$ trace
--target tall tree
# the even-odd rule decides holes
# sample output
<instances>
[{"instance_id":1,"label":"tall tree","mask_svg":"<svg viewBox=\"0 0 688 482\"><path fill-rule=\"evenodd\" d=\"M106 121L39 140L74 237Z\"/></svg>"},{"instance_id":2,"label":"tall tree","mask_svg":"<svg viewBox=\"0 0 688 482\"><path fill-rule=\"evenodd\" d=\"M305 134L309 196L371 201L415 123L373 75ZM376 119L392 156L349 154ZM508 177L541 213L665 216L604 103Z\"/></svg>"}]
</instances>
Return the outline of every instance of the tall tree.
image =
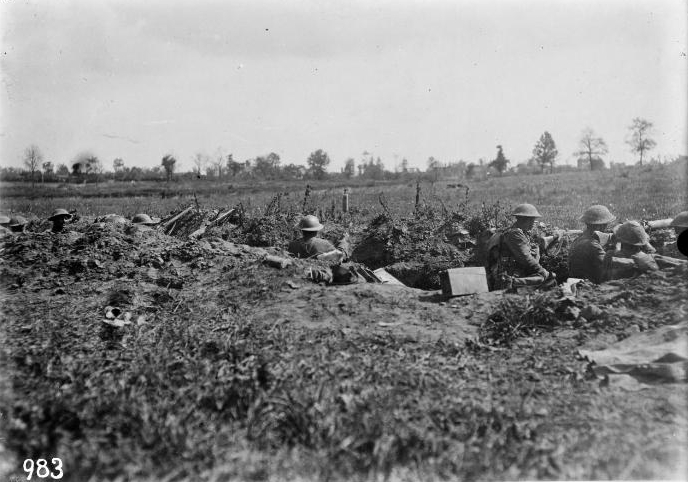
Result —
<instances>
[{"instance_id":1,"label":"tall tree","mask_svg":"<svg viewBox=\"0 0 688 482\"><path fill-rule=\"evenodd\" d=\"M650 137L653 129L653 123L641 118L634 118L630 127L629 125L630 135L626 141L631 147L632 152L636 152L639 153L639 164L642 165L644 153L652 149L656 146L656 142Z\"/></svg>"},{"instance_id":2,"label":"tall tree","mask_svg":"<svg viewBox=\"0 0 688 482\"><path fill-rule=\"evenodd\" d=\"M35 184L34 174L38 171L43 160L43 156L40 150L36 145L32 144L24 150L24 163L31 176L32 188Z\"/></svg>"},{"instance_id":3,"label":"tall tree","mask_svg":"<svg viewBox=\"0 0 688 482\"><path fill-rule=\"evenodd\" d=\"M168 184L173 174L175 169L175 165L177 161L171 154L166 154L162 159L161 164L165 171L166 176L166 180Z\"/></svg>"},{"instance_id":4,"label":"tall tree","mask_svg":"<svg viewBox=\"0 0 688 482\"><path fill-rule=\"evenodd\" d=\"M256 177L263 179L273 179L278 177L280 169L280 156L272 151L271 153L266 156L259 156L255 158L253 171Z\"/></svg>"},{"instance_id":5,"label":"tall tree","mask_svg":"<svg viewBox=\"0 0 688 482\"><path fill-rule=\"evenodd\" d=\"M498 152L496 158L488 164L490 167L494 167L499 173L500 177L506 169L507 165L510 161L504 156L503 149L501 145L497 145Z\"/></svg>"},{"instance_id":6,"label":"tall tree","mask_svg":"<svg viewBox=\"0 0 688 482\"><path fill-rule=\"evenodd\" d=\"M52 162L48 161L42 163L42 169L43 167L42 176L42 182L44 182L45 176L49 176L48 177L52 176L54 167L53 166Z\"/></svg>"},{"instance_id":7,"label":"tall tree","mask_svg":"<svg viewBox=\"0 0 688 482\"><path fill-rule=\"evenodd\" d=\"M604 140L600 137L596 137L594 132L591 128L587 127L582 132L579 142L579 150L574 153L576 155L583 157L583 156L587 157L591 170L593 170L594 163L594 159L601 159L602 156L608 153L608 148Z\"/></svg>"},{"instance_id":8,"label":"tall tree","mask_svg":"<svg viewBox=\"0 0 688 482\"><path fill-rule=\"evenodd\" d=\"M553 172L553 168L558 152L554 141L549 132L545 131L536 144L533 150L533 158L541 168L541 172L543 172L546 165L550 165L550 173Z\"/></svg>"},{"instance_id":9,"label":"tall tree","mask_svg":"<svg viewBox=\"0 0 688 482\"><path fill-rule=\"evenodd\" d=\"M113 161L113 168L115 175L115 179L117 178L117 174L122 173L124 169L124 163L123 159L119 158L115 158Z\"/></svg>"},{"instance_id":10,"label":"tall tree","mask_svg":"<svg viewBox=\"0 0 688 482\"><path fill-rule=\"evenodd\" d=\"M355 174L356 167L355 166L355 160L352 158L348 158L345 162L344 171L343 169L344 174L347 179L351 179Z\"/></svg>"},{"instance_id":11,"label":"tall tree","mask_svg":"<svg viewBox=\"0 0 688 482\"><path fill-rule=\"evenodd\" d=\"M326 175L326 169L330 162L330 159L327 153L321 149L318 149L310 154L307 160L308 167L314 179L324 179Z\"/></svg>"},{"instance_id":12,"label":"tall tree","mask_svg":"<svg viewBox=\"0 0 688 482\"><path fill-rule=\"evenodd\" d=\"M226 165L227 171L231 173L232 177L236 177L238 174L244 170L245 164L240 162L235 161L233 158L233 154L227 154Z\"/></svg>"},{"instance_id":13,"label":"tall tree","mask_svg":"<svg viewBox=\"0 0 688 482\"><path fill-rule=\"evenodd\" d=\"M213 166L216 170L218 179L222 179L222 171L225 164L225 156L224 151L222 147L218 147L213 158L212 163Z\"/></svg>"}]
</instances>

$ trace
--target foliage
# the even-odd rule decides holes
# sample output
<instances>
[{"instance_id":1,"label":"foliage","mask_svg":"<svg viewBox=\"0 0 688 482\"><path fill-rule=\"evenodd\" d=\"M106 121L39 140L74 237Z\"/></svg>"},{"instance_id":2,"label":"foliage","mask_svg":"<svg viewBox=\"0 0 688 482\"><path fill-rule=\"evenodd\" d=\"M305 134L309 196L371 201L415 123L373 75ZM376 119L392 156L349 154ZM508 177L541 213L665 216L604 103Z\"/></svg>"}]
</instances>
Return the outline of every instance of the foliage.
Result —
<instances>
[{"instance_id":1,"label":"foliage","mask_svg":"<svg viewBox=\"0 0 688 482\"><path fill-rule=\"evenodd\" d=\"M162 165L165 171L168 183L173 174L175 169L175 165L177 161L171 154L166 154L162 159Z\"/></svg>"},{"instance_id":2,"label":"foliage","mask_svg":"<svg viewBox=\"0 0 688 482\"><path fill-rule=\"evenodd\" d=\"M541 172L544 172L545 166L550 165L550 173L553 172L553 168L558 152L554 141L549 132L545 131L536 144L533 150L533 157L537 163L541 168Z\"/></svg>"},{"instance_id":3,"label":"foliage","mask_svg":"<svg viewBox=\"0 0 688 482\"><path fill-rule=\"evenodd\" d=\"M326 169L330 162L328 154L321 149L318 149L310 154L308 158L307 163L309 167L309 171L313 178L320 180L324 178L326 174Z\"/></svg>"},{"instance_id":4,"label":"foliage","mask_svg":"<svg viewBox=\"0 0 688 482\"><path fill-rule=\"evenodd\" d=\"M504 156L503 150L501 145L497 146L498 151L497 156L494 160L489 163L489 167L493 167L499 172L500 176L506 169L507 165L510 161Z\"/></svg>"},{"instance_id":5,"label":"foliage","mask_svg":"<svg viewBox=\"0 0 688 482\"><path fill-rule=\"evenodd\" d=\"M639 155L639 164L642 165L644 153L652 149L656 146L656 142L650 136L653 129L653 123L638 117L633 119L632 124L629 128L630 132L630 136L626 141L631 148L632 152L637 152Z\"/></svg>"}]
</instances>

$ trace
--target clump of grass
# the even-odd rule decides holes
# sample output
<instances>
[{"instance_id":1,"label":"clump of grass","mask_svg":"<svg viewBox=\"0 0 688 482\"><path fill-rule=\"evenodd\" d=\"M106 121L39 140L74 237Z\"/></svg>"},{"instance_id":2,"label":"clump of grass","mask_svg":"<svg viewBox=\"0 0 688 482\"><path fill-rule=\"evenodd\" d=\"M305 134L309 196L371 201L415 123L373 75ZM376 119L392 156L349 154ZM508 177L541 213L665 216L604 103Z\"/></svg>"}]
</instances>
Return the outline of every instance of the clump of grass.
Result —
<instances>
[{"instance_id":1,"label":"clump of grass","mask_svg":"<svg viewBox=\"0 0 688 482\"><path fill-rule=\"evenodd\" d=\"M532 336L544 330L549 330L561 325L565 318L564 309L567 304L558 302L555 291L524 296L511 296L503 299L481 327L479 338L482 343L493 345L509 345L518 338L525 336Z\"/></svg>"}]
</instances>

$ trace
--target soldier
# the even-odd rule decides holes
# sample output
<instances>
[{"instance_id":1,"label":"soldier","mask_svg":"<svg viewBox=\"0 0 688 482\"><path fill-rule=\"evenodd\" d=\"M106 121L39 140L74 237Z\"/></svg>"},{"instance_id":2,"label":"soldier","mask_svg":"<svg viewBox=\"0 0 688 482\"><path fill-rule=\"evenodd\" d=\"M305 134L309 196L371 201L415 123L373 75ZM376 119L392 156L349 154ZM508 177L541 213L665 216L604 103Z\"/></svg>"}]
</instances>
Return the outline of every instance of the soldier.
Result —
<instances>
[{"instance_id":1,"label":"soldier","mask_svg":"<svg viewBox=\"0 0 688 482\"><path fill-rule=\"evenodd\" d=\"M12 231L9 228L10 219L8 216L0 214L0 235L8 234Z\"/></svg>"},{"instance_id":2,"label":"soldier","mask_svg":"<svg viewBox=\"0 0 688 482\"><path fill-rule=\"evenodd\" d=\"M682 232L688 230L688 210L680 213L674 218L670 224L670 226L674 228L674 232L677 239ZM666 244L661 250L661 254L681 259L685 258L687 256L678 250L677 241Z\"/></svg>"},{"instance_id":3,"label":"soldier","mask_svg":"<svg viewBox=\"0 0 688 482\"><path fill-rule=\"evenodd\" d=\"M640 274L680 265L685 262L675 258L644 252L643 247L647 245L649 237L638 221L628 221L617 228L615 232L616 239L620 242L620 249L608 251L605 256L605 279L609 280L632 277Z\"/></svg>"},{"instance_id":4,"label":"soldier","mask_svg":"<svg viewBox=\"0 0 688 482\"><path fill-rule=\"evenodd\" d=\"M516 219L515 223L508 229L495 233L488 242L486 268L489 288L493 290L521 286L539 286L544 287L556 284L555 277L539 264L540 256L538 243L532 242L528 235L532 231L537 218L541 217L535 206L528 204L521 204L515 208L512 214Z\"/></svg>"},{"instance_id":5,"label":"soldier","mask_svg":"<svg viewBox=\"0 0 688 482\"><path fill-rule=\"evenodd\" d=\"M596 283L601 283L604 279L604 262L606 250L613 249L615 241L612 235L605 232L609 224L616 219L604 205L593 205L584 212L580 219L587 226L584 231L572 244L569 254L569 276L576 278L588 279Z\"/></svg>"},{"instance_id":6,"label":"soldier","mask_svg":"<svg viewBox=\"0 0 688 482\"><path fill-rule=\"evenodd\" d=\"M24 217L20 216L16 216L11 218L8 225L12 233L17 233L24 232L25 227L28 222Z\"/></svg>"},{"instance_id":7,"label":"soldier","mask_svg":"<svg viewBox=\"0 0 688 482\"><path fill-rule=\"evenodd\" d=\"M57 208L59 209L54 210L52 215L47 219L52 222L52 227L51 231L54 233L59 233L63 231L64 225L66 221L72 218L72 216L69 212L61 208Z\"/></svg>"},{"instance_id":8,"label":"soldier","mask_svg":"<svg viewBox=\"0 0 688 482\"><path fill-rule=\"evenodd\" d=\"M298 226L302 232L303 237L300 239L296 239L290 242L288 246L289 253L300 258L313 258L326 259L340 262L346 257L345 253L337 249L333 244L326 240L317 237L318 232L324 227L319 221L317 217L312 215L307 215L302 218Z\"/></svg>"}]
</instances>

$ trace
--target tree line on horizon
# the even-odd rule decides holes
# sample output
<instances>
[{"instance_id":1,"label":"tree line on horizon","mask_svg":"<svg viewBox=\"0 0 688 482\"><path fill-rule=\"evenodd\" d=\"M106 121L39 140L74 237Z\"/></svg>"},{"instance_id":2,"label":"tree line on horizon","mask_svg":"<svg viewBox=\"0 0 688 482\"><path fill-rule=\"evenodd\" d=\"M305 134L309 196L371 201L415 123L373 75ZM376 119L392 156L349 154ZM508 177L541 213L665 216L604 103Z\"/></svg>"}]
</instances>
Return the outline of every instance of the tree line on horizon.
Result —
<instances>
[{"instance_id":1,"label":"tree line on horizon","mask_svg":"<svg viewBox=\"0 0 688 482\"><path fill-rule=\"evenodd\" d=\"M363 152L358 164L354 158L348 158L339 173L326 172L331 159L322 148L312 152L306 161L307 166L291 163L282 165L280 155L273 152L242 161L235 160L232 154L225 154L220 147L212 157L201 150L192 156L192 172L177 173L179 163L172 153L166 153L158 166L147 168L125 165L124 159L116 158L112 161L112 170L106 170L101 160L90 151L81 152L71 161L71 168L64 163L55 166L53 162L45 160L38 146L32 145L25 148L23 160L25 169L0 166L0 181L31 181L34 185L38 174L41 182L69 181L80 182L158 180L224 179L241 180L319 180L330 178L388 180L424 174L431 179L454 177L472 179L507 173L544 173L547 168L553 173L558 154L556 144L550 133L546 130L536 142L530 160L509 168L510 161L506 158L502 144L497 146L496 158L488 162L481 158L478 163L462 161L443 163L432 156L428 158L425 172L410 167L406 157L391 171L387 170L382 159L367 151ZM606 142L587 126L579 137L579 149L573 154L578 156L578 168L585 166L591 170L601 169L605 167L603 156L608 153ZM646 153L655 147L656 143L652 138L653 124L645 119L635 118L632 123L627 141L633 152L639 155L639 162L641 166Z\"/></svg>"}]
</instances>

